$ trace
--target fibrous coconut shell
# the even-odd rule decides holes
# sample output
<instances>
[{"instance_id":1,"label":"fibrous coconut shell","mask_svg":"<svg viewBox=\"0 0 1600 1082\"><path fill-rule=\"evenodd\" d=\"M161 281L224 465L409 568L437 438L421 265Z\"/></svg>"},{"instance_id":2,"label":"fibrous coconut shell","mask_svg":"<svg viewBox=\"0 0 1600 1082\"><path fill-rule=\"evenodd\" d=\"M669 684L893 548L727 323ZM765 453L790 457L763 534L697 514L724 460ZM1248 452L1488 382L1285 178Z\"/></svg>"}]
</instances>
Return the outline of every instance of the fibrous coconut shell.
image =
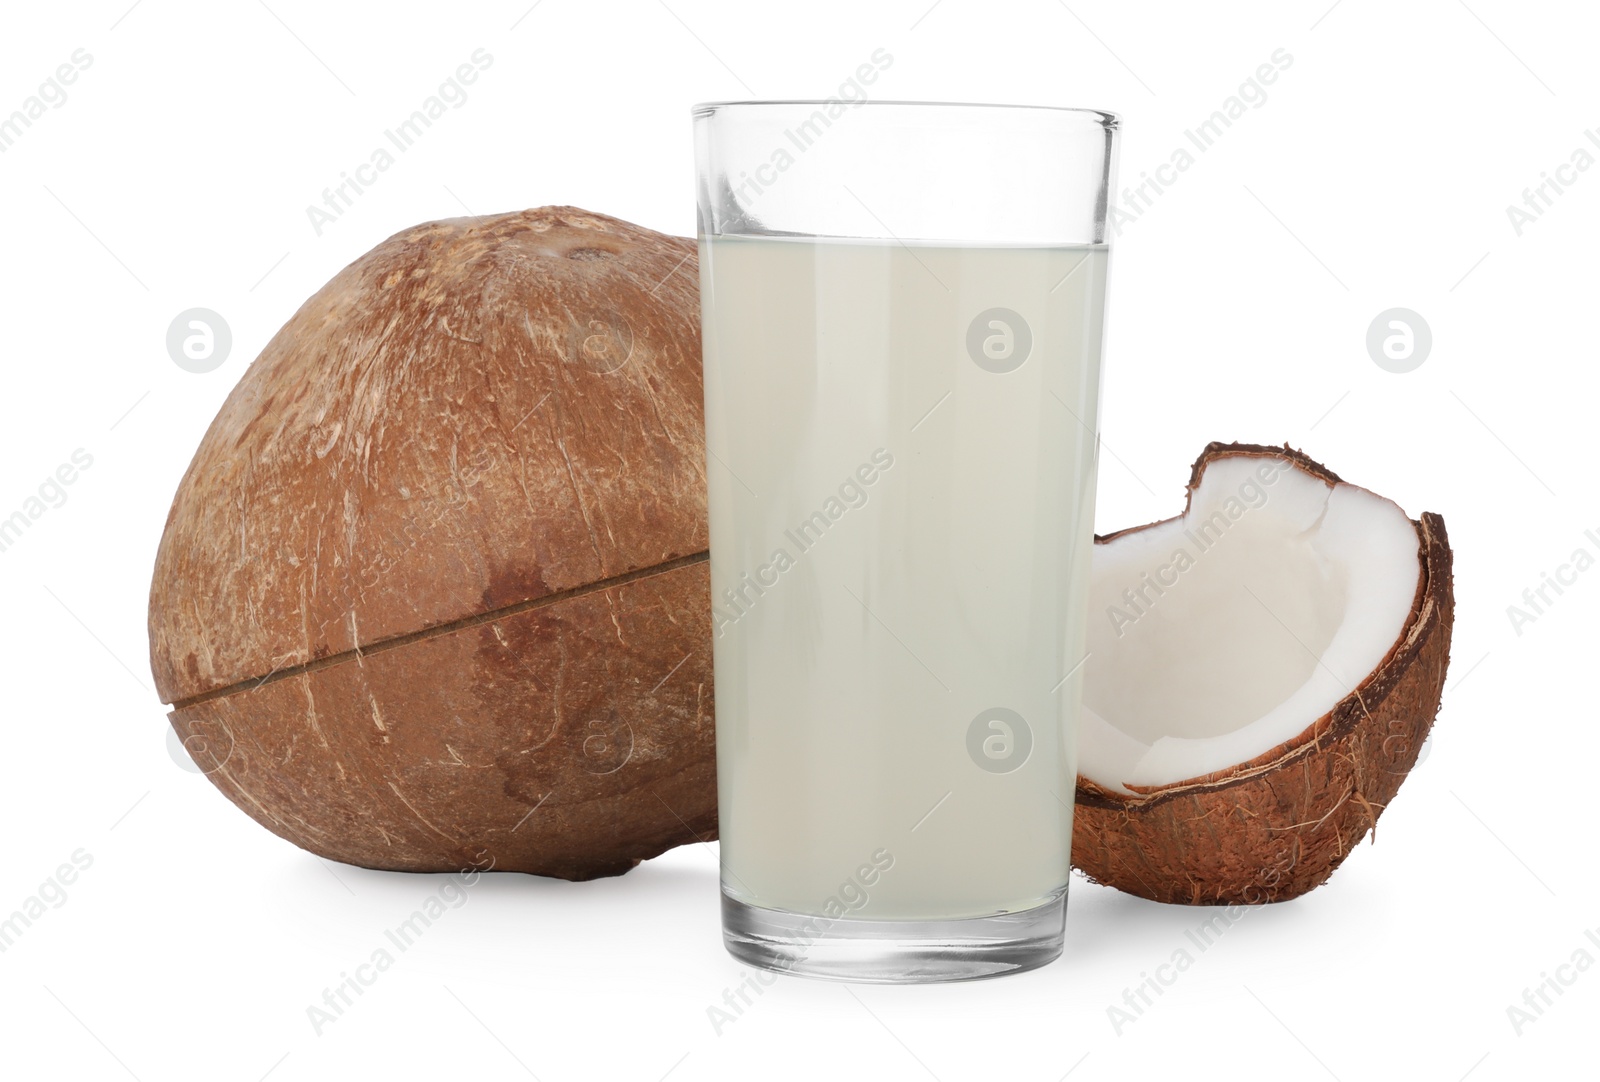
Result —
<instances>
[{"instance_id":1,"label":"fibrous coconut shell","mask_svg":"<svg viewBox=\"0 0 1600 1082\"><path fill-rule=\"evenodd\" d=\"M1237 766L1159 787L1132 787L1134 794L1115 792L1080 775L1077 788L1072 849L1073 864L1093 880L1156 901L1196 905L1256 904L1295 898L1323 883L1375 826L1414 764L1439 708L1447 668L1453 619L1452 558L1442 517L1427 512L1414 522L1421 575L1404 630L1379 666L1340 702L1293 739ZM1279 458L1331 485L1341 478L1293 448L1211 443L1194 463L1188 485L1190 501L1208 465L1226 457L1243 455ZM1105 545L1132 530L1095 539Z\"/></svg>"},{"instance_id":2,"label":"fibrous coconut shell","mask_svg":"<svg viewBox=\"0 0 1600 1082\"><path fill-rule=\"evenodd\" d=\"M486 866L577 879L617 873L676 844L716 836L703 412L695 243L566 206L538 210L422 224L390 238L329 281L272 339L221 408L178 489L156 562L149 614L152 672L175 729L217 788L267 829L321 856L365 867L430 871Z\"/></svg>"}]
</instances>

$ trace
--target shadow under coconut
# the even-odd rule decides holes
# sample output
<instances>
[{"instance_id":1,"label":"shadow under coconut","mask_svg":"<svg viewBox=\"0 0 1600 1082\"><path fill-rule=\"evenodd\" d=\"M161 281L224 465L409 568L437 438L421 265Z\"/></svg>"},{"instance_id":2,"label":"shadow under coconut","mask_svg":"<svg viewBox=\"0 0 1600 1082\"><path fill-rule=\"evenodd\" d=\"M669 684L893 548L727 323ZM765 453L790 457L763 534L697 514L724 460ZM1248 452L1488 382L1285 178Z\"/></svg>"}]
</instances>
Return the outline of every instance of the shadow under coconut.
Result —
<instances>
[{"instance_id":1,"label":"shadow under coconut","mask_svg":"<svg viewBox=\"0 0 1600 1082\"><path fill-rule=\"evenodd\" d=\"M1203 943L1208 948L1224 936L1247 936L1251 927L1266 928L1299 921L1305 909L1290 902L1251 906L1184 906L1152 901L1074 876L1070 888L1062 959L1068 972L1077 964L1112 958L1139 957Z\"/></svg>"},{"instance_id":2,"label":"shadow under coconut","mask_svg":"<svg viewBox=\"0 0 1600 1082\"><path fill-rule=\"evenodd\" d=\"M464 883L459 874L382 871L341 864L308 854L287 867L278 881L286 892L306 897L326 897L336 878L364 910L392 914L398 921L431 894L467 895L462 908L477 911L468 938L499 937L496 949L517 954L519 941L538 936L537 928L560 928L563 934L612 942L620 958L629 955L629 946L616 942L619 929L638 928L644 915L652 936L668 927L687 940L685 949L720 951L719 875L715 860L680 853L675 858L647 860L625 875L578 883L515 872L488 872ZM1060 963L1042 968L1035 977L1078 981L1086 966L1144 960L1183 947L1195 954L1226 938L1244 942L1263 931L1306 920L1307 906L1282 903L1240 907L1232 914L1223 906L1181 906L1151 901L1088 881L1075 873L1070 887L1064 946ZM462 945L469 956L479 953L474 946ZM478 959L494 970L493 957Z\"/></svg>"},{"instance_id":3,"label":"shadow under coconut","mask_svg":"<svg viewBox=\"0 0 1600 1082\"><path fill-rule=\"evenodd\" d=\"M714 914L720 913L718 869L713 859L707 856L704 868L681 861L648 860L623 875L578 882L518 872L485 871L478 875L445 872L425 873L369 869L334 861L307 853L304 860L295 861L285 872L281 884L290 891L323 890L330 884L329 874L363 902L404 906L453 882L473 898L515 900L563 906L646 906L656 911L696 910Z\"/></svg>"},{"instance_id":4,"label":"shadow under coconut","mask_svg":"<svg viewBox=\"0 0 1600 1082\"><path fill-rule=\"evenodd\" d=\"M322 954L364 962L379 948L413 976L446 984L468 980L515 991L533 983L591 987L595 981L624 980L642 964L686 981L710 966L726 966L721 944L717 865L711 854L699 853L643 863L625 875L578 883L514 872L489 872L478 875L377 871L328 862L307 854L273 878L293 911L286 934ZM371 969L352 970L365 984L375 982ZM308 979L325 980L327 975L311 966Z\"/></svg>"}]
</instances>

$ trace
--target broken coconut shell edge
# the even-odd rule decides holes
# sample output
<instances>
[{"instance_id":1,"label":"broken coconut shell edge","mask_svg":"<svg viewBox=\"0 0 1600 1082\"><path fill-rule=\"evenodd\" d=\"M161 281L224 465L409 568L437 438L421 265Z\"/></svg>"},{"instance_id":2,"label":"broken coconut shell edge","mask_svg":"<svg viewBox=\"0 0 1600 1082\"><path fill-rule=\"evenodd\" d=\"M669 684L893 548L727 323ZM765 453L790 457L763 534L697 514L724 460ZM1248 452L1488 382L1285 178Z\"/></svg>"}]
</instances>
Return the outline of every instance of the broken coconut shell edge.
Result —
<instances>
[{"instance_id":1,"label":"broken coconut shell edge","mask_svg":"<svg viewBox=\"0 0 1600 1082\"><path fill-rule=\"evenodd\" d=\"M1137 788L1137 796L1112 791L1080 775L1077 784L1072 849L1073 864L1090 879L1150 900L1187 905L1238 905L1290 900L1324 883L1377 822L1413 766L1439 708L1448 662L1453 619L1452 556L1442 516L1425 512L1412 522L1418 537L1419 584L1405 628L1377 668L1347 696L1293 739L1235 767L1166 785ZM1186 507L1209 464L1236 455L1278 458L1329 484L1344 483L1331 471L1294 448L1213 441L1194 462L1187 488ZM1096 538L1100 544L1149 525Z\"/></svg>"}]
</instances>

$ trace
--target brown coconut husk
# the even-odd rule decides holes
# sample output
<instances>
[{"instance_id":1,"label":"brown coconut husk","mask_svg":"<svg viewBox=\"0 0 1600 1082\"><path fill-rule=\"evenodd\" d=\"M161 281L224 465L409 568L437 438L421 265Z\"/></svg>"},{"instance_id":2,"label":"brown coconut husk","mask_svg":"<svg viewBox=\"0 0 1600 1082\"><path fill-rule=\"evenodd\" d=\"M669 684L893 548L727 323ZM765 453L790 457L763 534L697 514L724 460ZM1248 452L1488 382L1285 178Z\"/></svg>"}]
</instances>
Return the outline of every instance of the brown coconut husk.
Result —
<instances>
[{"instance_id":1,"label":"brown coconut husk","mask_svg":"<svg viewBox=\"0 0 1600 1082\"><path fill-rule=\"evenodd\" d=\"M1091 879L1151 900L1190 905L1258 904L1293 899L1326 882L1388 806L1414 764L1439 708L1447 668L1453 619L1452 558L1443 518L1426 512L1415 521L1421 577L1405 628L1380 665L1343 700L1293 739L1237 766L1167 785L1135 788L1136 795L1115 792L1079 775L1072 847L1073 863ZM1235 455L1287 459L1304 472L1332 484L1342 480L1330 470L1293 448L1212 442L1194 463L1187 489L1189 503L1209 464ZM1096 539L1105 544L1133 530Z\"/></svg>"},{"instance_id":2,"label":"brown coconut husk","mask_svg":"<svg viewBox=\"0 0 1600 1082\"><path fill-rule=\"evenodd\" d=\"M156 560L149 609L151 670L176 732L198 766L227 798L267 829L317 855L369 868L429 872L489 867L578 880L621 873L673 846L717 836L701 352L695 242L568 206L426 223L386 239L319 290L268 344L223 405L179 486Z\"/></svg>"}]
</instances>

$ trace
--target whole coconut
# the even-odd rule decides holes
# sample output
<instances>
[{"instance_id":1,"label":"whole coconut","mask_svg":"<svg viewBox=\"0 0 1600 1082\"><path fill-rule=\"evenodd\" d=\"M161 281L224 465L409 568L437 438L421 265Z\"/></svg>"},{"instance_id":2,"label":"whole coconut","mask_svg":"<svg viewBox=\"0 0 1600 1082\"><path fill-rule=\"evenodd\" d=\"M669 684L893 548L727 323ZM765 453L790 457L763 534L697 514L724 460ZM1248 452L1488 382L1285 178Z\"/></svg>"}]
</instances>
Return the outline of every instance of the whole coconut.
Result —
<instances>
[{"instance_id":1,"label":"whole coconut","mask_svg":"<svg viewBox=\"0 0 1600 1082\"><path fill-rule=\"evenodd\" d=\"M338 274L279 331L228 398L180 484L158 553L149 609L152 671L177 733L219 790L267 829L323 857L373 868L434 871L486 866L577 879L620 873L676 844L716 836L714 749L697 270L694 243L571 207L427 223L394 236Z\"/></svg>"}]
</instances>

